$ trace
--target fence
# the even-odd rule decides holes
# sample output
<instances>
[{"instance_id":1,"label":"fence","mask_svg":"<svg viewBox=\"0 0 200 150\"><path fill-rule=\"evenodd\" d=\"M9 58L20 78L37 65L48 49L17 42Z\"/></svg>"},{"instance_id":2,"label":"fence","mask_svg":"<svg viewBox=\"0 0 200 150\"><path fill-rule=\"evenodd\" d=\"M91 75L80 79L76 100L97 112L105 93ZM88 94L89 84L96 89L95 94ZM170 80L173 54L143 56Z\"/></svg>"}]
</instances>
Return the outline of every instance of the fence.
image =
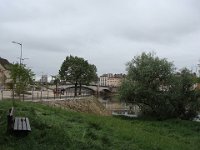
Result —
<instances>
[{"instance_id":1,"label":"fence","mask_svg":"<svg viewBox=\"0 0 200 150\"><path fill-rule=\"evenodd\" d=\"M0 95L0 100L9 99L13 99L30 100L36 100L53 99L64 99L72 97L74 97L74 91L73 89L69 89L69 90L62 92L53 92L53 90L49 90L33 91L27 91L26 93L18 95L15 95L17 94L12 91L14 90L1 90ZM83 97L92 95L92 93L91 92L86 90L82 90L80 95L79 91L77 94L78 94L77 97Z\"/></svg>"}]
</instances>

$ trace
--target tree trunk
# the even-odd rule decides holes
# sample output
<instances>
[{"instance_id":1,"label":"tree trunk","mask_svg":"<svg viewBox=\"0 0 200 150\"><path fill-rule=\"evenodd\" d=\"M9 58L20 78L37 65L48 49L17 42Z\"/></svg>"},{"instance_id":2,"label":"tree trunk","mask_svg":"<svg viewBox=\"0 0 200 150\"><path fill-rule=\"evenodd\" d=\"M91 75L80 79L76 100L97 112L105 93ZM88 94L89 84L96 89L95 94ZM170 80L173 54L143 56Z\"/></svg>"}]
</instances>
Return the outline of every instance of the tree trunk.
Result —
<instances>
[{"instance_id":1,"label":"tree trunk","mask_svg":"<svg viewBox=\"0 0 200 150\"><path fill-rule=\"evenodd\" d=\"M58 84L56 80L56 90L54 96L56 93L56 97L58 94Z\"/></svg>"},{"instance_id":2,"label":"tree trunk","mask_svg":"<svg viewBox=\"0 0 200 150\"><path fill-rule=\"evenodd\" d=\"M75 88L74 95L76 98L77 94L77 83L78 85L77 81L75 84Z\"/></svg>"},{"instance_id":3,"label":"tree trunk","mask_svg":"<svg viewBox=\"0 0 200 150\"><path fill-rule=\"evenodd\" d=\"M82 84L80 82L79 91L79 95L81 95Z\"/></svg>"}]
</instances>

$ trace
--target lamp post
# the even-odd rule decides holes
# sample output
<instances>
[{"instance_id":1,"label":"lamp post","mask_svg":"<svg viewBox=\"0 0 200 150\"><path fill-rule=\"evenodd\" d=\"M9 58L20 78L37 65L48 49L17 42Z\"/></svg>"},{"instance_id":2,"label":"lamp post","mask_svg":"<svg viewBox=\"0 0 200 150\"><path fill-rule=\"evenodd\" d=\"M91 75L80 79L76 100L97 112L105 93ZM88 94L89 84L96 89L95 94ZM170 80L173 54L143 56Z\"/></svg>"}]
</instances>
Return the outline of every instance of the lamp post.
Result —
<instances>
[{"instance_id":1,"label":"lamp post","mask_svg":"<svg viewBox=\"0 0 200 150\"><path fill-rule=\"evenodd\" d=\"M20 51L21 49L20 54L20 70L22 66L22 43L16 42L17 41L12 41L12 43L20 45ZM21 99L21 88L20 86L19 89L19 99ZM19 74L19 81L21 87L21 79L21 78Z\"/></svg>"},{"instance_id":2,"label":"lamp post","mask_svg":"<svg viewBox=\"0 0 200 150\"><path fill-rule=\"evenodd\" d=\"M16 42L17 41L12 41L12 43L20 45L21 50L20 55L20 66L21 68L22 60L22 43Z\"/></svg>"}]
</instances>

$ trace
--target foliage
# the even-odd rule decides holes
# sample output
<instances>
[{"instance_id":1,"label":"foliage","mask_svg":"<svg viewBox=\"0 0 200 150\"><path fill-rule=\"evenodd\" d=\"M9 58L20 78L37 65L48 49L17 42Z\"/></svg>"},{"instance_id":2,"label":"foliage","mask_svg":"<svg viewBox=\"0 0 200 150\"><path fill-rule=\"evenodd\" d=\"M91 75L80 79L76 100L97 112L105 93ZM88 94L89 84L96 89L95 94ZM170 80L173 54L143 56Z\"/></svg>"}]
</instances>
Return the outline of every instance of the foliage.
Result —
<instances>
[{"instance_id":1,"label":"foliage","mask_svg":"<svg viewBox=\"0 0 200 150\"><path fill-rule=\"evenodd\" d=\"M196 83L194 79L195 79L195 75L190 72L187 68L183 68L180 73L174 75L173 80L173 84L171 84L171 87L169 92L171 100L172 101L170 101L173 106L174 110L174 115L181 118L188 119L189 119L196 116L198 111L200 107L198 99L199 95L199 90L194 88L195 83Z\"/></svg>"},{"instance_id":2,"label":"foliage","mask_svg":"<svg viewBox=\"0 0 200 150\"><path fill-rule=\"evenodd\" d=\"M89 64L88 61L83 59L76 56L75 57L70 55L69 57L68 55L62 64L61 67L59 71L59 73L62 79L66 80L66 81L70 82L75 85L75 96L77 96L77 86L80 85L80 86L83 84L88 84L91 82L96 80L97 78L97 73L96 75L97 70L95 66L96 65Z\"/></svg>"},{"instance_id":3,"label":"foliage","mask_svg":"<svg viewBox=\"0 0 200 150\"><path fill-rule=\"evenodd\" d=\"M186 119L190 118L194 115L198 108L198 97L195 90L191 88L195 85L193 83L194 79L192 74L187 70L185 68L179 75L175 74L175 70L173 64L169 62L165 59L161 59L157 57L151 53L145 54L147 53L143 53L139 56L136 56L132 61L127 64L127 68L128 74L126 79L123 83L120 89L120 94L121 98L129 102L138 104L143 112L143 113L147 113L155 116L159 118L178 117L184 118Z\"/></svg>"},{"instance_id":4,"label":"foliage","mask_svg":"<svg viewBox=\"0 0 200 150\"><path fill-rule=\"evenodd\" d=\"M11 75L13 86L15 86L15 91L18 95L26 91L26 90L29 84L30 85L33 81L34 73L30 70L32 69L26 68L27 67L23 64L19 65L21 64L16 63L11 66Z\"/></svg>"},{"instance_id":5,"label":"foliage","mask_svg":"<svg viewBox=\"0 0 200 150\"><path fill-rule=\"evenodd\" d=\"M97 81L98 80L97 73L96 75L97 70L96 66L92 64L88 64L86 61L82 66L82 73L79 80L79 84L83 84L88 85L93 81Z\"/></svg>"},{"instance_id":6,"label":"foliage","mask_svg":"<svg viewBox=\"0 0 200 150\"><path fill-rule=\"evenodd\" d=\"M122 83L122 87L120 91L121 98L122 98L128 101L136 103L139 105L143 112L150 112L157 116L159 115L163 115L166 111L168 107L168 106L165 105L169 102L168 101L165 88L169 86L170 80L174 69L172 63L168 63L166 59L158 59L160 58L153 56L155 55L151 53L145 54L147 53L142 53L141 56L134 57L132 61L127 64L127 69L128 73L127 78L123 84Z\"/></svg>"},{"instance_id":7,"label":"foliage","mask_svg":"<svg viewBox=\"0 0 200 150\"><path fill-rule=\"evenodd\" d=\"M169 150L173 149L178 150L199 150L200 144L200 127L198 122L178 120L170 120L160 121L150 120L134 119L118 118L110 116L105 117L81 113L72 112L67 110L54 107L46 106L43 104L28 102L15 102L15 116L25 116L29 118L32 131L26 137L11 135L6 132L7 122L7 111L12 105L12 101L5 100L7 101L0 101L0 149L5 150L9 149L22 150L33 149L37 150L52 149L59 149L80 150L84 149L107 150L119 150L123 149L146 150Z\"/></svg>"},{"instance_id":8,"label":"foliage","mask_svg":"<svg viewBox=\"0 0 200 150\"><path fill-rule=\"evenodd\" d=\"M200 83L200 77L196 77L195 80L196 83Z\"/></svg>"}]
</instances>

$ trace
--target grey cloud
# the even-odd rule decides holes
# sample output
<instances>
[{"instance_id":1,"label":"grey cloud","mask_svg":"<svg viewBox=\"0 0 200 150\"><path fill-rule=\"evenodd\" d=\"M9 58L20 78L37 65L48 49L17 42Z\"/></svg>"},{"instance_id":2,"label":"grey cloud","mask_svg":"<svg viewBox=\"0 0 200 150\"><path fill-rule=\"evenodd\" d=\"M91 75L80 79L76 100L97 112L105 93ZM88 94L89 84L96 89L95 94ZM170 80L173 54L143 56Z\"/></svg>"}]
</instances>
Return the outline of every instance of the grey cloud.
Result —
<instances>
[{"instance_id":1,"label":"grey cloud","mask_svg":"<svg viewBox=\"0 0 200 150\"><path fill-rule=\"evenodd\" d=\"M90 62L98 66L99 74L109 72L121 72L125 71L125 63L142 51L150 51L155 50L158 55L162 57L166 57L175 62L177 66L191 65L198 61L199 36L200 30L200 2L197 0L169 0L165 1L157 0L128 0L124 1L120 0L102 0L98 1L90 0L39 0L17 0L13 1L9 0L0 0L0 50L1 56L16 61L16 56L18 56L18 47L10 42L14 40L24 43L24 53L25 57L31 57L27 62L37 73L42 72L57 73L61 63L66 56L71 54L86 58ZM190 59L185 60L185 56L190 56ZM42 56L45 56L45 63L43 60Z\"/></svg>"},{"instance_id":2,"label":"grey cloud","mask_svg":"<svg viewBox=\"0 0 200 150\"><path fill-rule=\"evenodd\" d=\"M141 4L143 9L141 9L141 5L139 8L133 6L133 10L135 8L135 14L131 15L133 16L128 18L126 14L124 19L123 17L119 24L119 28L117 35L121 37L122 36L132 40L135 40L140 42L147 41L145 42L165 43L167 44L179 41L179 37L186 36L191 33L200 30L200 7L194 6L197 8L192 7L188 7L188 1L184 3L184 1L179 1L175 6L165 2L161 1L154 3L151 1ZM156 4L158 5L155 7Z\"/></svg>"}]
</instances>

